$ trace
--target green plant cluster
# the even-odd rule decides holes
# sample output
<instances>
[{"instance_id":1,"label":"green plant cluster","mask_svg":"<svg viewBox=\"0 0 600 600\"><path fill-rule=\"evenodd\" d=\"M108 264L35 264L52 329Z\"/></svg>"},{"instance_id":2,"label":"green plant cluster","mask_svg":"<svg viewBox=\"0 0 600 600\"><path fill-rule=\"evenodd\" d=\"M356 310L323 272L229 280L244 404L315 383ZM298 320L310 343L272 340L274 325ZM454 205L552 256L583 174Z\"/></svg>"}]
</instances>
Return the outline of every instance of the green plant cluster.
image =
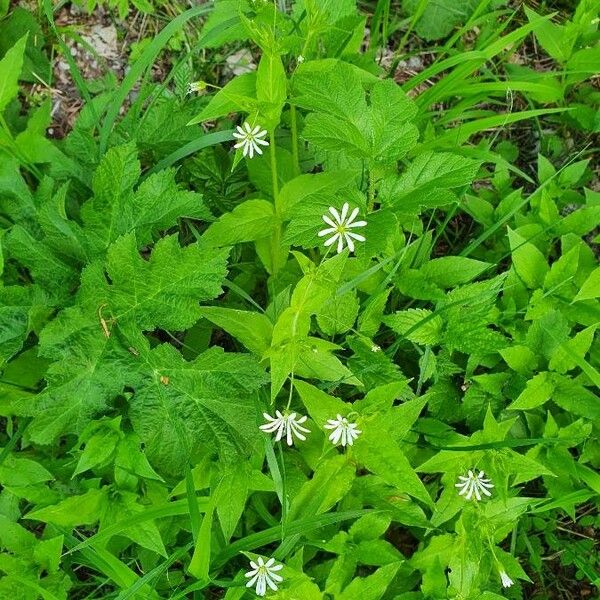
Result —
<instances>
[{"instance_id":1,"label":"green plant cluster","mask_svg":"<svg viewBox=\"0 0 600 600\"><path fill-rule=\"evenodd\" d=\"M274 600L475 600L594 597L600 585L597 539L600 496L600 303L600 195L594 161L598 153L600 52L597 3L582 0L566 16L511 8L500 2L394 2L221 0L182 11L146 44L122 81L95 87L81 75L57 26L51 2L41 3L39 19L0 6L0 31L11 31L10 43L0 42L0 597L18 600L251 598L262 592ZM49 43L65 58L85 104L73 128L64 140L49 139L53 100L30 97L27 85L51 73ZM173 58L166 80L155 82L150 74L160 52L187 24L203 20L190 52ZM257 67L224 81L199 62L240 47L251 49ZM401 84L394 79L409 40L427 49L432 60ZM543 55L544 70L520 60L533 47ZM207 80L186 89L196 68ZM278 569L264 590L265 568ZM17 13L23 31L6 26ZM252 159L247 145L263 139ZM340 422L355 433L335 435Z\"/></svg>"}]
</instances>

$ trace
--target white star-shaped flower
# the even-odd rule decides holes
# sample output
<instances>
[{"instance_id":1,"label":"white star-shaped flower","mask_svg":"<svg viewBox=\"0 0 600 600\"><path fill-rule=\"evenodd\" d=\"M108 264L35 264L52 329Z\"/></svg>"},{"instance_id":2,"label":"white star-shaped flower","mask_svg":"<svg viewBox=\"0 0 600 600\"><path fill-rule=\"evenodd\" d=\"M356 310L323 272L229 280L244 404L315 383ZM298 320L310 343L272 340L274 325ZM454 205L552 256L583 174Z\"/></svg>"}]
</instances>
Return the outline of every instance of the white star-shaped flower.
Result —
<instances>
[{"instance_id":1,"label":"white star-shaped flower","mask_svg":"<svg viewBox=\"0 0 600 600\"><path fill-rule=\"evenodd\" d=\"M356 207L348 217L349 203L344 203L340 214L334 207L330 207L329 211L333 217L333 219L327 215L323 215L323 220L329 227L319 231L318 236L321 237L329 235L332 236L323 243L327 247L333 244L337 241L337 254L343 252L345 242L349 248L350 252L354 252L354 240L365 242L365 237L350 230L357 227L363 227L367 225L367 221L354 221L358 214L360 208Z\"/></svg>"},{"instance_id":2,"label":"white star-shaped flower","mask_svg":"<svg viewBox=\"0 0 600 600\"><path fill-rule=\"evenodd\" d=\"M480 471L476 476L473 471L469 470L467 476L459 476L460 483L455 484L455 487L459 488L459 495L461 496L465 495L465 499L470 500L474 494L476 498L479 502L481 499L481 493L489 497L491 496L491 492L489 490L494 487L490 480L484 477L484 472Z\"/></svg>"},{"instance_id":3,"label":"white star-shaped flower","mask_svg":"<svg viewBox=\"0 0 600 600\"><path fill-rule=\"evenodd\" d=\"M277 432L274 440L279 441L285 436L288 446L293 445L293 435L304 442L307 438L302 433L310 433L310 430L301 425L307 420L307 416L301 416L298 418L295 412L284 415L277 409L275 418L266 413L263 413L264 418L269 422L259 427L263 431L269 433Z\"/></svg>"},{"instance_id":4,"label":"white star-shaped flower","mask_svg":"<svg viewBox=\"0 0 600 600\"><path fill-rule=\"evenodd\" d=\"M250 578L245 587L252 587L256 584L256 595L265 597L267 586L273 591L277 591L277 584L284 580L277 572L283 568L283 564L276 564L274 558L269 558L266 563L262 557L258 557L257 561L250 561L251 570L245 573L245 577Z\"/></svg>"},{"instance_id":5,"label":"white star-shaped flower","mask_svg":"<svg viewBox=\"0 0 600 600\"><path fill-rule=\"evenodd\" d=\"M352 446L354 441L363 432L357 429L357 425L355 423L351 423L344 417L338 414L335 419L329 419L324 427L333 431L329 437L329 440L336 446L341 439L342 447L348 445Z\"/></svg>"},{"instance_id":6,"label":"white star-shaped flower","mask_svg":"<svg viewBox=\"0 0 600 600\"><path fill-rule=\"evenodd\" d=\"M261 127L257 125L253 129L248 122L244 122L243 126L237 126L237 131L232 133L234 137L240 141L234 145L234 149L243 148L243 156L246 157L253 158L255 152L256 154L262 155L261 145L268 146L269 142L263 139L268 134L267 130L261 130Z\"/></svg>"},{"instance_id":7,"label":"white star-shaped flower","mask_svg":"<svg viewBox=\"0 0 600 600\"><path fill-rule=\"evenodd\" d=\"M500 575L501 582L504 588L506 588L511 587L514 583L513 581L508 575L505 571L500 571L499 575Z\"/></svg>"}]
</instances>

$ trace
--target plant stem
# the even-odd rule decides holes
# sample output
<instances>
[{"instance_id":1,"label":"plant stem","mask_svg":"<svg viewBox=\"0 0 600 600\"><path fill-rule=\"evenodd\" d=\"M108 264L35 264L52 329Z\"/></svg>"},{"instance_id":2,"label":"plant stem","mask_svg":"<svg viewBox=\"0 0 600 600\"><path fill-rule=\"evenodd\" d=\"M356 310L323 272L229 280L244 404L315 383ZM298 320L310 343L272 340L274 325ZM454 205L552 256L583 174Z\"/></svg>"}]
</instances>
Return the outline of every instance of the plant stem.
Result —
<instances>
[{"instance_id":1,"label":"plant stem","mask_svg":"<svg viewBox=\"0 0 600 600\"><path fill-rule=\"evenodd\" d=\"M296 108L294 105L290 105L290 119L291 123L292 145L292 150L294 170L294 173L297 177L301 173L299 161L298 133L297 128L297 119Z\"/></svg>"},{"instance_id":2,"label":"plant stem","mask_svg":"<svg viewBox=\"0 0 600 600\"><path fill-rule=\"evenodd\" d=\"M270 156L271 170L272 180L273 198L276 205L277 205L277 199L279 191L278 182L276 150L275 133L272 129L269 134L270 138Z\"/></svg>"},{"instance_id":3,"label":"plant stem","mask_svg":"<svg viewBox=\"0 0 600 600\"><path fill-rule=\"evenodd\" d=\"M275 134L275 130L270 130L270 148L269 146L272 183L273 199L275 210L275 217L277 221L275 225L271 241L272 274L275 275L279 269L279 262L281 235L281 212L278 197L279 193L277 167Z\"/></svg>"},{"instance_id":4,"label":"plant stem","mask_svg":"<svg viewBox=\"0 0 600 600\"><path fill-rule=\"evenodd\" d=\"M371 212L373 210L375 201L375 179L372 167L369 171L369 176L368 199L368 212Z\"/></svg>"}]
</instances>

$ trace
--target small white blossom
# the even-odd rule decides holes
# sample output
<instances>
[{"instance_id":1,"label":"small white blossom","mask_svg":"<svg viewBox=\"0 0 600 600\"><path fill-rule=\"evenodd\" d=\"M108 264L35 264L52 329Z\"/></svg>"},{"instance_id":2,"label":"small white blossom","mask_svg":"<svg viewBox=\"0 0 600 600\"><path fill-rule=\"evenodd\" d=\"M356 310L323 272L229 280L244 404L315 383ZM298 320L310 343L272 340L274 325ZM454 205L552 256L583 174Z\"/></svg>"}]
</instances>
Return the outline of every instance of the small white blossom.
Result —
<instances>
[{"instance_id":1,"label":"small white blossom","mask_svg":"<svg viewBox=\"0 0 600 600\"><path fill-rule=\"evenodd\" d=\"M512 586L514 582L513 581L508 575L505 571L500 571L499 575L500 575L501 582L504 588L507 588Z\"/></svg>"},{"instance_id":2,"label":"small white blossom","mask_svg":"<svg viewBox=\"0 0 600 600\"><path fill-rule=\"evenodd\" d=\"M237 126L237 131L233 133L233 136L240 141L234 145L234 149L243 148L243 156L246 157L253 158L255 153L262 155L261 145L268 146L269 142L263 139L268 134L267 130L261 130L261 126L256 125L253 129L247 121L241 126Z\"/></svg>"},{"instance_id":3,"label":"small white blossom","mask_svg":"<svg viewBox=\"0 0 600 600\"><path fill-rule=\"evenodd\" d=\"M298 55L297 59L297 63L300 64L304 63L305 59L303 55Z\"/></svg>"},{"instance_id":4,"label":"small white blossom","mask_svg":"<svg viewBox=\"0 0 600 600\"><path fill-rule=\"evenodd\" d=\"M459 495L461 496L465 495L465 499L470 500L474 494L475 498L480 502L482 493L490 498L491 494L489 490L495 486L491 482L491 480L484 477L484 472L480 471L476 476L470 469L467 476L459 476L460 483L455 484L455 487L459 488Z\"/></svg>"},{"instance_id":5,"label":"small white blossom","mask_svg":"<svg viewBox=\"0 0 600 600\"><path fill-rule=\"evenodd\" d=\"M367 225L367 221L354 221L358 214L360 208L356 207L348 217L349 203L344 203L340 214L334 207L330 207L329 211L333 217L333 219L327 215L323 215L323 220L329 227L318 232L318 237L330 235L332 236L323 243L327 247L333 244L337 241L337 253L342 253L345 241L351 253L354 251L354 240L365 242L365 237L349 230L356 227L363 227Z\"/></svg>"},{"instance_id":6,"label":"small white blossom","mask_svg":"<svg viewBox=\"0 0 600 600\"><path fill-rule=\"evenodd\" d=\"M280 441L285 435L288 446L293 445L293 435L304 442L307 438L302 433L310 433L310 430L301 425L307 420L307 416L302 416L298 418L295 412L284 415L277 409L275 418L266 413L263 413L264 418L269 422L259 427L261 430L268 433L276 432L275 440Z\"/></svg>"},{"instance_id":7,"label":"small white blossom","mask_svg":"<svg viewBox=\"0 0 600 600\"><path fill-rule=\"evenodd\" d=\"M372 352L376 353L381 351L381 347L380 346L376 344L372 344L371 348L371 352Z\"/></svg>"},{"instance_id":8,"label":"small white blossom","mask_svg":"<svg viewBox=\"0 0 600 600\"><path fill-rule=\"evenodd\" d=\"M348 445L352 446L354 441L363 432L357 429L357 425L355 423L351 423L344 417L338 414L336 419L329 419L324 427L333 431L329 437L329 439L335 446L341 440L342 447Z\"/></svg>"},{"instance_id":9,"label":"small white blossom","mask_svg":"<svg viewBox=\"0 0 600 600\"><path fill-rule=\"evenodd\" d=\"M245 573L245 577L250 578L245 587L252 587L256 584L256 595L265 597L267 586L273 591L277 591L277 584L284 580L277 572L283 568L283 564L276 564L274 558L269 558L266 563L262 557L258 557L257 561L250 561L251 570Z\"/></svg>"}]
</instances>

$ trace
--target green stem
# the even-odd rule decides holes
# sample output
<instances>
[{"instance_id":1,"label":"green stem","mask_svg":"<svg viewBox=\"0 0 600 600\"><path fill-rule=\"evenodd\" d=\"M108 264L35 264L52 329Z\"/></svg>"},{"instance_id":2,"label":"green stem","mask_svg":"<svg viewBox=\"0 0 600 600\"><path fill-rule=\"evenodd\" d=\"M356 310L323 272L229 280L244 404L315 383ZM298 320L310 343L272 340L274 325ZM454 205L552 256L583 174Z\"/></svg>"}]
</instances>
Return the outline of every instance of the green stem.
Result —
<instances>
[{"instance_id":1,"label":"green stem","mask_svg":"<svg viewBox=\"0 0 600 600\"><path fill-rule=\"evenodd\" d=\"M269 136L270 134L270 156L271 170L272 180L273 198L276 205L277 205L277 199L279 191L278 182L276 150L275 134L274 130L271 130Z\"/></svg>"},{"instance_id":2,"label":"green stem","mask_svg":"<svg viewBox=\"0 0 600 600\"><path fill-rule=\"evenodd\" d=\"M373 169L369 169L369 177L368 200L368 212L371 212L373 210L375 201L375 179Z\"/></svg>"},{"instance_id":3,"label":"green stem","mask_svg":"<svg viewBox=\"0 0 600 600\"><path fill-rule=\"evenodd\" d=\"M295 175L297 176L301 173L299 161L298 131L297 130L297 119L296 108L294 105L290 105L290 118L291 124L292 146L292 151L294 170Z\"/></svg>"},{"instance_id":4,"label":"green stem","mask_svg":"<svg viewBox=\"0 0 600 600\"><path fill-rule=\"evenodd\" d=\"M277 167L275 133L273 129L270 132L270 149L269 147L272 183L273 198L277 223L275 226L271 241L272 274L274 275L278 272L279 268L280 245L281 239L281 212L278 198L279 192Z\"/></svg>"}]
</instances>

